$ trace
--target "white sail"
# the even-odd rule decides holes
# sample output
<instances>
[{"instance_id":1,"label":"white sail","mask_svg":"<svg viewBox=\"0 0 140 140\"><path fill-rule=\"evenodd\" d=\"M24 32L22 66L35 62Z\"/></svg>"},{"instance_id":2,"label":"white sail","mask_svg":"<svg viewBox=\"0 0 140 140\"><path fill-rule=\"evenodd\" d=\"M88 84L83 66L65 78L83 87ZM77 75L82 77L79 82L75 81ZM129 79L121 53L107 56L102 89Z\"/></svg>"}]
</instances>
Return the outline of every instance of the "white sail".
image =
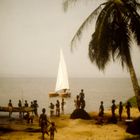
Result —
<instances>
[{"instance_id":1,"label":"white sail","mask_svg":"<svg viewBox=\"0 0 140 140\"><path fill-rule=\"evenodd\" d=\"M64 89L69 89L68 75L66 65L64 58L62 49L60 49L60 60L59 65L57 78L56 85L56 89L55 90L56 92Z\"/></svg>"}]
</instances>

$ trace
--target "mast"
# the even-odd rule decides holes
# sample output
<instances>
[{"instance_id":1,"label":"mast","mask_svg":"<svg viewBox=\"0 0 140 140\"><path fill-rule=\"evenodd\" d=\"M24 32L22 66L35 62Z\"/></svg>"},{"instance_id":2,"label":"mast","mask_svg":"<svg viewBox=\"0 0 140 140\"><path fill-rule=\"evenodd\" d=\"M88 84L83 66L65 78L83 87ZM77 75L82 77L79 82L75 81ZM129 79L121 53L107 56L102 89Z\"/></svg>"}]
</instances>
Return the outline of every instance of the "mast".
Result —
<instances>
[{"instance_id":1,"label":"mast","mask_svg":"<svg viewBox=\"0 0 140 140\"><path fill-rule=\"evenodd\" d=\"M57 78L55 91L57 92L58 91L66 89L69 89L68 75L67 70L66 64L64 58L62 49L60 49L60 59L59 63L58 72Z\"/></svg>"}]
</instances>

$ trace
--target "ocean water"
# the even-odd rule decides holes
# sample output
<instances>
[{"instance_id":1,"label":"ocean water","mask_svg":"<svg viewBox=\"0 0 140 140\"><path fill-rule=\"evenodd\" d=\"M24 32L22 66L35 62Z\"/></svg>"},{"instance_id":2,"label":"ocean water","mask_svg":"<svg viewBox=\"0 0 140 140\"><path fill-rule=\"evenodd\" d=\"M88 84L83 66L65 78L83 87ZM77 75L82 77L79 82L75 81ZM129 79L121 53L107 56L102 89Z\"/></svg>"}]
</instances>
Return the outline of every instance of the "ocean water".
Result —
<instances>
[{"instance_id":1,"label":"ocean water","mask_svg":"<svg viewBox=\"0 0 140 140\"><path fill-rule=\"evenodd\" d=\"M79 93L80 93L81 89L84 89L86 105L85 109L89 112L96 111L98 111L100 103L100 101L104 101L105 110L106 109L110 108L112 99L116 99L116 104L120 102L120 101L124 102L131 97L135 95L134 94L131 81L129 78L70 78L69 81L71 92L71 98L69 98L65 99L66 104L65 105L65 113L68 114L72 112L75 108L74 104L74 100ZM7 106L9 99L11 99L14 107L18 105L18 100L20 99L24 104L24 100L28 101L29 105L32 100L37 100L39 105L39 113L41 113L42 108L45 107L47 111L47 112L49 116L49 105L51 101L55 104L57 99L61 101L61 97L49 98L48 93L52 91L54 91L55 87L56 79L54 78L0 78L0 106ZM1 115L3 113L1 112L0 112Z\"/></svg>"}]
</instances>

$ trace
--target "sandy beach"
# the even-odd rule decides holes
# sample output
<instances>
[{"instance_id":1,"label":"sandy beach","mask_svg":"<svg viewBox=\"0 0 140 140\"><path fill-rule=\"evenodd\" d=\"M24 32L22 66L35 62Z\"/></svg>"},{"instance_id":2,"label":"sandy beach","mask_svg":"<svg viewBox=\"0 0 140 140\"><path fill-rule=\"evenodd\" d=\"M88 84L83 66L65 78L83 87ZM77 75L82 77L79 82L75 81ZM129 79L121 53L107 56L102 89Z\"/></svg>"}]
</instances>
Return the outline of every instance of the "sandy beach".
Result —
<instances>
[{"instance_id":1,"label":"sandy beach","mask_svg":"<svg viewBox=\"0 0 140 140\"><path fill-rule=\"evenodd\" d=\"M126 125L124 120L126 119L126 113L124 110L123 116L123 120L118 122L117 124L113 124L107 123L107 118L109 118L111 114L110 115L110 110L109 110L105 112L105 119L103 124L102 125L96 124L97 122L97 114L98 113L94 112L89 113L92 118L91 120L74 119L70 119L70 115L61 115L60 117L56 117L50 118L50 121L54 121L56 124L57 129L57 133L55 135L55 140L105 140L139 140L140 138L140 137L136 136L126 133L126 129L127 125ZM41 134L39 131L40 128L38 122L38 118L36 117L33 124L28 124L24 121L19 119L14 119L16 118L9 119L8 117L2 116L0 118L0 127L5 129L0 131L0 140L31 140L29 139L37 140L42 139ZM140 117L138 110L134 107L131 112L132 112L132 117L133 119L138 117L139 115ZM49 136L45 135L45 140L49 139ZM8 132L7 129L11 129Z\"/></svg>"}]
</instances>

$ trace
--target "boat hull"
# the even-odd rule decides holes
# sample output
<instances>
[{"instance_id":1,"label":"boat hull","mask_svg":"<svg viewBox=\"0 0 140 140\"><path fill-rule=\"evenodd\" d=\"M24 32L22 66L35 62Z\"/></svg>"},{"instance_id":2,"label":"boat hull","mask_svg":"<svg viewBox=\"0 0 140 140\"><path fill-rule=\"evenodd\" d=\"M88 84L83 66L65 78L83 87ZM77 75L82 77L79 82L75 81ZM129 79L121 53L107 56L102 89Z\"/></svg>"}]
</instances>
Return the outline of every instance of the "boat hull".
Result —
<instances>
[{"instance_id":1,"label":"boat hull","mask_svg":"<svg viewBox=\"0 0 140 140\"><path fill-rule=\"evenodd\" d=\"M60 95L58 93L54 92L50 92L49 95L49 97L58 97Z\"/></svg>"},{"instance_id":2,"label":"boat hull","mask_svg":"<svg viewBox=\"0 0 140 140\"><path fill-rule=\"evenodd\" d=\"M30 112L34 111L34 108L30 107L20 107L22 108L17 107L13 107L12 110L12 112ZM9 112L9 110L10 112L9 107L1 107L0 105L0 111L3 112Z\"/></svg>"},{"instance_id":3,"label":"boat hull","mask_svg":"<svg viewBox=\"0 0 140 140\"><path fill-rule=\"evenodd\" d=\"M60 93L59 96L62 97L67 98L71 97L71 93L69 92L67 93Z\"/></svg>"}]
</instances>

